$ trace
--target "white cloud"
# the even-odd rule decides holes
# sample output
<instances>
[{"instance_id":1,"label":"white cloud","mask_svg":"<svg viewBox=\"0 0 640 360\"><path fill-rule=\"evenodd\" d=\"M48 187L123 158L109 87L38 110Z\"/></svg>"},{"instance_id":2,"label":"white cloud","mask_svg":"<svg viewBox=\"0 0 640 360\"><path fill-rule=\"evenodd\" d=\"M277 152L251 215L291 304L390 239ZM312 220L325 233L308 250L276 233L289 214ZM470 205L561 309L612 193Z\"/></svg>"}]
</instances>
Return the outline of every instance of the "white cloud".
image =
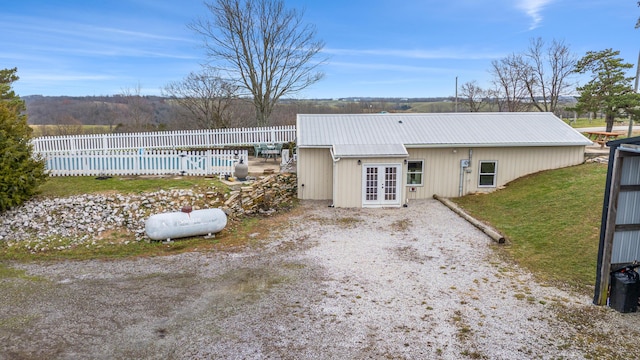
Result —
<instances>
[{"instance_id":1,"label":"white cloud","mask_svg":"<svg viewBox=\"0 0 640 360\"><path fill-rule=\"evenodd\" d=\"M419 66L403 65L384 63L372 63L350 62L330 62L328 66L335 67L339 67L352 69L365 70L379 70L401 72L409 72L413 73L418 72L441 72L444 70L442 68Z\"/></svg>"},{"instance_id":2,"label":"white cloud","mask_svg":"<svg viewBox=\"0 0 640 360\"><path fill-rule=\"evenodd\" d=\"M21 75L21 81L44 82L65 82L90 81L98 81L109 80L113 79L113 76L96 74L81 74L77 73L57 74L53 74L42 72L39 73L35 72L33 73L27 72Z\"/></svg>"},{"instance_id":3,"label":"white cloud","mask_svg":"<svg viewBox=\"0 0 640 360\"><path fill-rule=\"evenodd\" d=\"M552 2L552 0L519 0L517 7L523 10L526 14L532 18L532 22L529 28L531 30L537 28L542 20L542 16L541 13L546 5Z\"/></svg>"},{"instance_id":4,"label":"white cloud","mask_svg":"<svg viewBox=\"0 0 640 360\"><path fill-rule=\"evenodd\" d=\"M332 55L355 56L383 56L413 59L491 59L502 56L501 54L479 51L463 49L453 49L419 50L387 49L349 49L325 48L322 52Z\"/></svg>"}]
</instances>

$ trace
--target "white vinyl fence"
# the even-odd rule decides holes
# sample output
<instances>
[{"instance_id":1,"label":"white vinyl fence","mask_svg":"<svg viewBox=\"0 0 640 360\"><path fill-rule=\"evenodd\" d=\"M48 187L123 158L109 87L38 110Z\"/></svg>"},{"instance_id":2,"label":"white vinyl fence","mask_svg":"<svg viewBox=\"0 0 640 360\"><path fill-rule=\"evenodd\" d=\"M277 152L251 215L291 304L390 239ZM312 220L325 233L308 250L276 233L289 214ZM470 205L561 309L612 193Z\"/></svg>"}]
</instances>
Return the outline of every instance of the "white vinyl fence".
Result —
<instances>
[{"instance_id":1,"label":"white vinyl fence","mask_svg":"<svg viewBox=\"0 0 640 360\"><path fill-rule=\"evenodd\" d=\"M90 176L113 175L165 175L169 174L182 175L232 175L236 164L241 158L246 164L248 160L248 151L228 150L188 151L176 150L140 150L72 151L48 152L45 157L46 168L51 176Z\"/></svg>"},{"instance_id":2,"label":"white vinyl fence","mask_svg":"<svg viewBox=\"0 0 640 360\"><path fill-rule=\"evenodd\" d=\"M227 146L249 146L261 143L283 143L294 142L296 138L296 131L295 126L279 126L277 127L220 129L134 133L86 135L38 137L32 140L35 153L48 157L47 154L51 152L97 151L153 149L178 149L182 150L220 148Z\"/></svg>"}]
</instances>

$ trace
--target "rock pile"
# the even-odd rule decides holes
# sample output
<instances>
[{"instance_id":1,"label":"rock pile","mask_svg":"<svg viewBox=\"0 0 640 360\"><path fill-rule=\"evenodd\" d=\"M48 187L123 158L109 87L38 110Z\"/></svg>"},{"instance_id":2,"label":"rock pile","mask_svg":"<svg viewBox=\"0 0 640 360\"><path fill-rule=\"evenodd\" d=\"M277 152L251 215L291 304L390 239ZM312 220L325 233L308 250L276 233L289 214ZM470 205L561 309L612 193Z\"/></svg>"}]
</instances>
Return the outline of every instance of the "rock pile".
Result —
<instances>
[{"instance_id":1,"label":"rock pile","mask_svg":"<svg viewBox=\"0 0 640 360\"><path fill-rule=\"evenodd\" d=\"M230 197L225 202L223 208L228 210L227 213L236 216L244 214L249 214L269 212L296 197L297 186L295 174L285 173L279 173L264 177L246 186L241 187L232 193Z\"/></svg>"},{"instance_id":2,"label":"rock pile","mask_svg":"<svg viewBox=\"0 0 640 360\"><path fill-rule=\"evenodd\" d=\"M604 155L595 157L585 159L585 163L601 163L605 164L608 163L609 158L608 155Z\"/></svg>"},{"instance_id":3,"label":"rock pile","mask_svg":"<svg viewBox=\"0 0 640 360\"><path fill-rule=\"evenodd\" d=\"M35 199L4 213L0 220L0 240L7 241L9 246L23 246L33 251L60 250L80 245L95 245L97 240L110 238L115 233L127 233L135 235L135 241L148 240L144 232L145 221L151 215L164 212L179 211L184 206L190 206L194 209L211 208L220 208L226 212L231 221L241 216L275 211L284 203L291 201L296 196L296 182L294 174L276 174L264 177L230 192L226 188L214 187L175 190L162 190L155 192L125 195L121 194L99 194L81 195L64 198L42 199ZM124 242L129 242L133 238L129 236Z\"/></svg>"}]
</instances>

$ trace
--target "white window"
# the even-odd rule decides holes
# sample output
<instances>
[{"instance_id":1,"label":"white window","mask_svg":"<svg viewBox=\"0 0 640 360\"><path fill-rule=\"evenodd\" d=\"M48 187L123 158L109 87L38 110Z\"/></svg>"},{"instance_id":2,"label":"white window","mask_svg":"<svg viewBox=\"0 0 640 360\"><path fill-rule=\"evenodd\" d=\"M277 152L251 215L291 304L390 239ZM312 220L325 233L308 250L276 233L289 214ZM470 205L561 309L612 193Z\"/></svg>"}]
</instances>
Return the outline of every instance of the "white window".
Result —
<instances>
[{"instance_id":1,"label":"white window","mask_svg":"<svg viewBox=\"0 0 640 360\"><path fill-rule=\"evenodd\" d=\"M423 185L423 160L410 160L407 164L407 185Z\"/></svg>"},{"instance_id":2,"label":"white window","mask_svg":"<svg viewBox=\"0 0 640 360\"><path fill-rule=\"evenodd\" d=\"M497 161L480 161L479 172L479 180L478 187L496 187L497 165Z\"/></svg>"}]
</instances>

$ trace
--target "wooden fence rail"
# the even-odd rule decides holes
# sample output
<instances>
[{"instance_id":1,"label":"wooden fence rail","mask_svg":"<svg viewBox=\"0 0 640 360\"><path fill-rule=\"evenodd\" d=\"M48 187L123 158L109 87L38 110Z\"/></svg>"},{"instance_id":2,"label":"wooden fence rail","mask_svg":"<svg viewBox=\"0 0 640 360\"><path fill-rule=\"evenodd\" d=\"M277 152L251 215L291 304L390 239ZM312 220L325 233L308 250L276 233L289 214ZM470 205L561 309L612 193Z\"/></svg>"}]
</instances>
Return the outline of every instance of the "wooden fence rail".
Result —
<instances>
[{"instance_id":1,"label":"wooden fence rail","mask_svg":"<svg viewBox=\"0 0 640 360\"><path fill-rule=\"evenodd\" d=\"M165 175L169 174L198 176L213 175L231 175L234 171L235 165L241 158L246 164L248 160L248 151L224 150L191 151L175 150L150 150L140 149L138 150L75 151L48 152L44 155L47 171L52 176L90 176L113 175Z\"/></svg>"},{"instance_id":2,"label":"wooden fence rail","mask_svg":"<svg viewBox=\"0 0 640 360\"><path fill-rule=\"evenodd\" d=\"M227 146L244 146L262 143L283 143L294 142L296 138L296 131L295 126L278 126L276 127L251 128L210 129L202 130L156 132L136 133L61 136L40 137L32 139L35 153L45 155L51 152L62 152L126 150L175 149L185 150L190 149L206 149L219 148Z\"/></svg>"}]
</instances>

